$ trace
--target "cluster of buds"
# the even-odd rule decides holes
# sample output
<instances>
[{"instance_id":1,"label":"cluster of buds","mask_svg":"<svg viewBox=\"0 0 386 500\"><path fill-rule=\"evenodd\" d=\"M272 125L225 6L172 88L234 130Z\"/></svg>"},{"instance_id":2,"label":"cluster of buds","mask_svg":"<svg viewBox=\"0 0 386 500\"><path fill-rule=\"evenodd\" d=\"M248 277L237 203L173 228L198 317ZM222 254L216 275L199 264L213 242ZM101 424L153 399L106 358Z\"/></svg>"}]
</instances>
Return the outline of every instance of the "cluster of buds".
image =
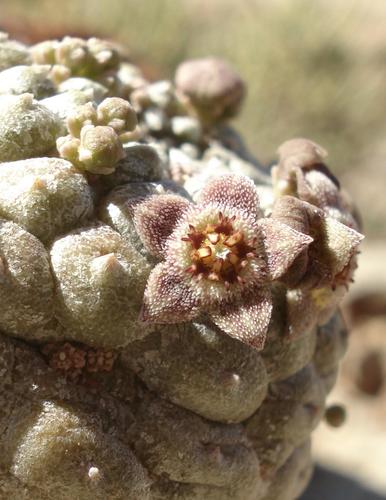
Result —
<instances>
[{"instance_id":1,"label":"cluster of buds","mask_svg":"<svg viewBox=\"0 0 386 500\"><path fill-rule=\"evenodd\" d=\"M42 42L37 44L31 48L31 53L33 61L38 64L48 64L57 68L58 72L62 72L64 78L73 76L94 77L118 68L120 63L120 55L114 46L106 41L95 38L91 38L87 40L73 37L64 37L61 41L57 40L51 40Z\"/></svg>"},{"instance_id":2,"label":"cluster of buds","mask_svg":"<svg viewBox=\"0 0 386 500\"><path fill-rule=\"evenodd\" d=\"M149 83L138 88L133 91L130 97L132 103L137 112L143 112L148 109L157 108L162 110L169 115L173 115L181 109L175 91L173 84L168 79L153 83Z\"/></svg>"},{"instance_id":3,"label":"cluster of buds","mask_svg":"<svg viewBox=\"0 0 386 500\"><path fill-rule=\"evenodd\" d=\"M96 108L91 102L79 107L76 111L67 118L66 124L69 132L67 136L57 138L57 148L61 157L70 161L81 169L97 174L110 174L114 171L118 162L126 156L122 144L130 139L130 134L135 128L137 124L136 113L128 101L115 97L104 99Z\"/></svg>"},{"instance_id":4,"label":"cluster of buds","mask_svg":"<svg viewBox=\"0 0 386 500\"><path fill-rule=\"evenodd\" d=\"M234 69L223 60L214 58L187 60L177 68L174 82L164 81L142 85L131 93L130 98L136 110L141 116L146 131L156 135L166 133L183 142L200 143L203 139L203 131L218 123L233 117L238 113L245 95L245 84Z\"/></svg>"},{"instance_id":5,"label":"cluster of buds","mask_svg":"<svg viewBox=\"0 0 386 500\"><path fill-rule=\"evenodd\" d=\"M99 348L95 349L85 346L75 346L68 342L61 344L55 344L51 343L47 344L42 348L42 352L48 359L49 366L56 371L63 373L66 377L72 380L78 380L84 373L110 372L118 355L112 351L107 351Z\"/></svg>"},{"instance_id":6,"label":"cluster of buds","mask_svg":"<svg viewBox=\"0 0 386 500\"><path fill-rule=\"evenodd\" d=\"M200 140L202 132L200 122L195 118L186 116L186 110L178 96L175 87L172 82L165 80L157 82L145 84L136 89L131 93L130 98L136 111L141 118L141 127L143 135L150 134L157 136L166 134L174 137L178 139L187 140L194 143Z\"/></svg>"}]
</instances>

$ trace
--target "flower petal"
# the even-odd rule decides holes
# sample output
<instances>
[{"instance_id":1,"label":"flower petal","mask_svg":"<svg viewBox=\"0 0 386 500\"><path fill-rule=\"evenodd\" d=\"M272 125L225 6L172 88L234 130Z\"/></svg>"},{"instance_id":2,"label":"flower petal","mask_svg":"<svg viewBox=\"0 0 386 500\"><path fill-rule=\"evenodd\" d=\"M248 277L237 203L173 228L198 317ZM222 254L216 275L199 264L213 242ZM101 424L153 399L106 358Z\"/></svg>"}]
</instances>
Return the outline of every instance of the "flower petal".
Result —
<instances>
[{"instance_id":1,"label":"flower petal","mask_svg":"<svg viewBox=\"0 0 386 500\"><path fill-rule=\"evenodd\" d=\"M191 206L190 202L182 197L177 195L166 194L164 195L155 195L151 196L135 206L134 211L134 222L138 233L147 250L155 256L160 257L164 255L165 244L167 239L173 231L182 214Z\"/></svg>"},{"instance_id":2,"label":"flower petal","mask_svg":"<svg viewBox=\"0 0 386 500\"><path fill-rule=\"evenodd\" d=\"M209 313L210 317L215 324L228 335L259 350L263 348L272 311L272 299L270 289L260 289L240 303L236 303L224 304L219 311Z\"/></svg>"},{"instance_id":3,"label":"flower petal","mask_svg":"<svg viewBox=\"0 0 386 500\"><path fill-rule=\"evenodd\" d=\"M198 201L201 205L214 204L224 205L230 208L236 208L244 211L253 217L257 217L260 213L259 202L256 188L252 180L245 176L234 174L227 174L218 177L209 182L202 191Z\"/></svg>"},{"instance_id":4,"label":"flower petal","mask_svg":"<svg viewBox=\"0 0 386 500\"><path fill-rule=\"evenodd\" d=\"M272 218L265 218L258 221L258 225L261 231L263 237L265 249L269 272L272 280L280 278L288 269L297 257L313 240L310 236L297 231L287 225L277 221Z\"/></svg>"},{"instance_id":5,"label":"flower petal","mask_svg":"<svg viewBox=\"0 0 386 500\"><path fill-rule=\"evenodd\" d=\"M150 274L145 291L144 296L140 319L145 322L154 323L175 323L187 321L198 315L199 311L199 302L193 291L186 283L181 275L176 274L169 263L165 262L157 265Z\"/></svg>"},{"instance_id":6,"label":"flower petal","mask_svg":"<svg viewBox=\"0 0 386 500\"><path fill-rule=\"evenodd\" d=\"M338 183L334 182L335 178L328 175L323 170L324 165L320 165L316 168L304 173L300 168L296 169L297 189L299 198L312 204L322 208L329 206L340 207L341 202L339 198L341 197Z\"/></svg>"},{"instance_id":7,"label":"flower petal","mask_svg":"<svg viewBox=\"0 0 386 500\"><path fill-rule=\"evenodd\" d=\"M314 208L307 203L293 196L285 195L279 197L276 201L273 207L271 217L275 220L282 223L303 234L309 234L310 225L309 223L308 212L310 208Z\"/></svg>"},{"instance_id":8,"label":"flower petal","mask_svg":"<svg viewBox=\"0 0 386 500\"><path fill-rule=\"evenodd\" d=\"M343 271L345 267L349 264L352 257L356 254L359 243L363 240L364 236L356 231L330 217L326 217L323 224L325 246L328 256L329 263L332 273L334 276Z\"/></svg>"}]
</instances>

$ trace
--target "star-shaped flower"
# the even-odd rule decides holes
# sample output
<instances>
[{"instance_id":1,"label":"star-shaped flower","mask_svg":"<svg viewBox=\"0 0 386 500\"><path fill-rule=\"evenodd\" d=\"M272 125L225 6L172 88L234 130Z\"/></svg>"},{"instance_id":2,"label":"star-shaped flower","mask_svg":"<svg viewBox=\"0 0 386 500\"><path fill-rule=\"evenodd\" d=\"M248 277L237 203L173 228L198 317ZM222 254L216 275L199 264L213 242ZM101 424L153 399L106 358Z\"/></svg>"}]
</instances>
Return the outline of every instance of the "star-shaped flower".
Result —
<instances>
[{"instance_id":1,"label":"star-shaped flower","mask_svg":"<svg viewBox=\"0 0 386 500\"><path fill-rule=\"evenodd\" d=\"M145 290L141 319L150 323L174 323L188 321L204 313L222 330L229 335L258 349L263 347L272 309L270 283L280 278L289 268L297 257L312 242L312 238L273 218L261 218L256 188L251 180L244 176L229 174L214 179L203 189L196 205L177 195L154 195L137 204L134 211L134 221L141 240L149 252L163 261L156 266L151 273Z\"/></svg>"},{"instance_id":2,"label":"star-shaped flower","mask_svg":"<svg viewBox=\"0 0 386 500\"><path fill-rule=\"evenodd\" d=\"M291 196L281 196L273 207L272 217L276 220L283 222L299 232L310 235L313 239L312 243L299 254L287 271L280 279L291 289L287 294L287 328L290 334L294 335L308 330L317 323L322 324L328 320L347 290L349 285L353 280L353 273L357 266L358 247L363 238L362 234L335 219L319 208Z\"/></svg>"},{"instance_id":3,"label":"star-shaped flower","mask_svg":"<svg viewBox=\"0 0 386 500\"><path fill-rule=\"evenodd\" d=\"M296 230L312 237L312 243L299 254L287 271L282 276L282 280L290 287L300 287L304 289L317 288L328 286L333 289L341 285L347 287L352 279L353 272L356 267L356 259L359 244L364 238L362 234L331 217L327 213L311 204L291 196L282 196L276 202L273 208L272 218L286 224Z\"/></svg>"}]
</instances>

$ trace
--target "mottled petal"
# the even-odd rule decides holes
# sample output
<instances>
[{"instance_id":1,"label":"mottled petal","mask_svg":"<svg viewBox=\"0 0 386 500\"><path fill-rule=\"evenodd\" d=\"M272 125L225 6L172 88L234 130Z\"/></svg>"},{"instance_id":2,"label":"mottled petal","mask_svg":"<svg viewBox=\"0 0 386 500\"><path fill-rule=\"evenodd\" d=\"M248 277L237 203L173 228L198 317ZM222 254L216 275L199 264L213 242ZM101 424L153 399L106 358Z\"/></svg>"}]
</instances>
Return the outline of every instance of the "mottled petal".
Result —
<instances>
[{"instance_id":1,"label":"mottled petal","mask_svg":"<svg viewBox=\"0 0 386 500\"><path fill-rule=\"evenodd\" d=\"M224 305L217 311L210 313L210 317L215 324L228 335L259 350L263 349L267 331L271 316L272 310L272 299L270 290L266 289L261 289L246 298L240 303L233 303Z\"/></svg>"},{"instance_id":2,"label":"mottled petal","mask_svg":"<svg viewBox=\"0 0 386 500\"><path fill-rule=\"evenodd\" d=\"M308 215L309 205L306 203L293 196L284 195L278 198L272 210L272 218L290 227L295 230L304 234L309 234L309 230L310 228Z\"/></svg>"},{"instance_id":3,"label":"mottled petal","mask_svg":"<svg viewBox=\"0 0 386 500\"><path fill-rule=\"evenodd\" d=\"M243 210L251 216L256 217L260 214L259 202L256 188L252 180L245 176L234 174L229 174L220 176L209 182L202 191L198 201L202 205L213 204L224 205L230 208L234 208Z\"/></svg>"},{"instance_id":4,"label":"mottled petal","mask_svg":"<svg viewBox=\"0 0 386 500\"><path fill-rule=\"evenodd\" d=\"M339 186L332 175L327 175L323 170L323 166L326 170L328 168L323 165L304 173L300 168L296 168L297 189L299 198L310 203L322 208L329 206L340 207L341 203Z\"/></svg>"},{"instance_id":5,"label":"mottled petal","mask_svg":"<svg viewBox=\"0 0 386 500\"><path fill-rule=\"evenodd\" d=\"M175 195L167 194L165 195L155 195L151 196L135 206L134 211L134 222L138 233L144 245L149 252L158 257L163 257L165 248L166 241L172 232L184 212L191 206L190 202L182 197Z\"/></svg>"},{"instance_id":6,"label":"mottled petal","mask_svg":"<svg viewBox=\"0 0 386 500\"><path fill-rule=\"evenodd\" d=\"M199 309L199 302L195 294L182 277L174 272L170 264L166 262L157 265L150 274L144 294L143 304L141 314L141 320L150 323L175 323L187 321L197 316Z\"/></svg>"},{"instance_id":7,"label":"mottled petal","mask_svg":"<svg viewBox=\"0 0 386 500\"><path fill-rule=\"evenodd\" d=\"M258 221L258 225L261 231L264 243L269 272L272 280L276 280L285 273L297 257L313 240L310 236L299 232L282 223L270 218L265 218Z\"/></svg>"},{"instance_id":8,"label":"mottled petal","mask_svg":"<svg viewBox=\"0 0 386 500\"><path fill-rule=\"evenodd\" d=\"M333 276L343 271L344 269L349 263L352 257L356 254L359 243L363 240L364 236L356 231L330 217L326 217L323 225L325 246L327 250L329 263Z\"/></svg>"},{"instance_id":9,"label":"mottled petal","mask_svg":"<svg viewBox=\"0 0 386 500\"><path fill-rule=\"evenodd\" d=\"M335 219L349 227L357 231L361 231L361 222L357 214L354 214L347 210L334 207L325 207L324 210L327 215Z\"/></svg>"},{"instance_id":10,"label":"mottled petal","mask_svg":"<svg viewBox=\"0 0 386 500\"><path fill-rule=\"evenodd\" d=\"M274 205L271 217L275 220L284 224L301 233L310 235L310 227L308 213L309 207L313 208L307 203L292 196L281 196ZM297 286L304 276L307 270L309 262L309 249L307 245L294 260L289 269L285 274L280 277L281 281L291 288Z\"/></svg>"}]
</instances>

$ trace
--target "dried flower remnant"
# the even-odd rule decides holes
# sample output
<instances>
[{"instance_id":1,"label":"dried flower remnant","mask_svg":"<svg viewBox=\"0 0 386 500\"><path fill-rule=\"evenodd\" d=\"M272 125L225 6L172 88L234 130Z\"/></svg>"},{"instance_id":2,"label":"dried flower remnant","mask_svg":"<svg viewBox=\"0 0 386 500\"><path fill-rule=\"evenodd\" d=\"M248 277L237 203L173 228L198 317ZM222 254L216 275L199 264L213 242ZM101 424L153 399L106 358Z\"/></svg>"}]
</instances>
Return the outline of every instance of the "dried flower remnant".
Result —
<instances>
[{"instance_id":1,"label":"dried flower remnant","mask_svg":"<svg viewBox=\"0 0 386 500\"><path fill-rule=\"evenodd\" d=\"M272 169L272 176L276 196L291 195L318 207L324 210L327 214L353 229L359 230L360 224L356 217L355 209L345 192L341 190L339 182L326 165L324 161L328 154L326 150L319 145L307 139L297 138L285 142L278 148L279 158L279 164Z\"/></svg>"},{"instance_id":2,"label":"dried flower remnant","mask_svg":"<svg viewBox=\"0 0 386 500\"><path fill-rule=\"evenodd\" d=\"M112 370L115 360L117 356L113 351L108 351L101 349L88 349L87 353L86 366L86 370L91 373L98 372L108 372Z\"/></svg>"},{"instance_id":3,"label":"dried flower remnant","mask_svg":"<svg viewBox=\"0 0 386 500\"><path fill-rule=\"evenodd\" d=\"M56 371L65 373L70 379L75 379L79 377L86 363L86 353L85 349L75 347L71 344L67 342L63 344L47 344L42 348L42 352L48 359L48 365Z\"/></svg>"},{"instance_id":4,"label":"dried flower remnant","mask_svg":"<svg viewBox=\"0 0 386 500\"><path fill-rule=\"evenodd\" d=\"M112 370L117 354L112 351L100 349L94 349L87 346L80 345L76 346L66 341L64 344L47 344L42 348L42 352L48 359L49 366L55 370L61 372L67 377L72 380L78 380L80 376L86 373L107 372Z\"/></svg>"},{"instance_id":5,"label":"dried flower remnant","mask_svg":"<svg viewBox=\"0 0 386 500\"><path fill-rule=\"evenodd\" d=\"M61 157L67 159L80 168L95 174L107 175L115 171L117 163L126 156L122 144L126 140L127 136L136 126L137 122L136 115L130 104L122 98L106 98L96 109L91 102L79 107L76 111L68 117L66 122L69 135L57 139L57 148Z\"/></svg>"},{"instance_id":6,"label":"dried flower remnant","mask_svg":"<svg viewBox=\"0 0 386 500\"><path fill-rule=\"evenodd\" d=\"M153 269L146 287L141 319L151 323L177 323L192 319L205 312L214 323L227 334L259 349L263 347L272 308L270 282L284 274L297 256L311 243L311 238L274 219L260 218L257 191L252 181L243 176L230 174L213 179L201 193L197 206L175 195L155 195L136 205L134 213L135 224L143 243L150 253L165 260Z\"/></svg>"}]
</instances>

